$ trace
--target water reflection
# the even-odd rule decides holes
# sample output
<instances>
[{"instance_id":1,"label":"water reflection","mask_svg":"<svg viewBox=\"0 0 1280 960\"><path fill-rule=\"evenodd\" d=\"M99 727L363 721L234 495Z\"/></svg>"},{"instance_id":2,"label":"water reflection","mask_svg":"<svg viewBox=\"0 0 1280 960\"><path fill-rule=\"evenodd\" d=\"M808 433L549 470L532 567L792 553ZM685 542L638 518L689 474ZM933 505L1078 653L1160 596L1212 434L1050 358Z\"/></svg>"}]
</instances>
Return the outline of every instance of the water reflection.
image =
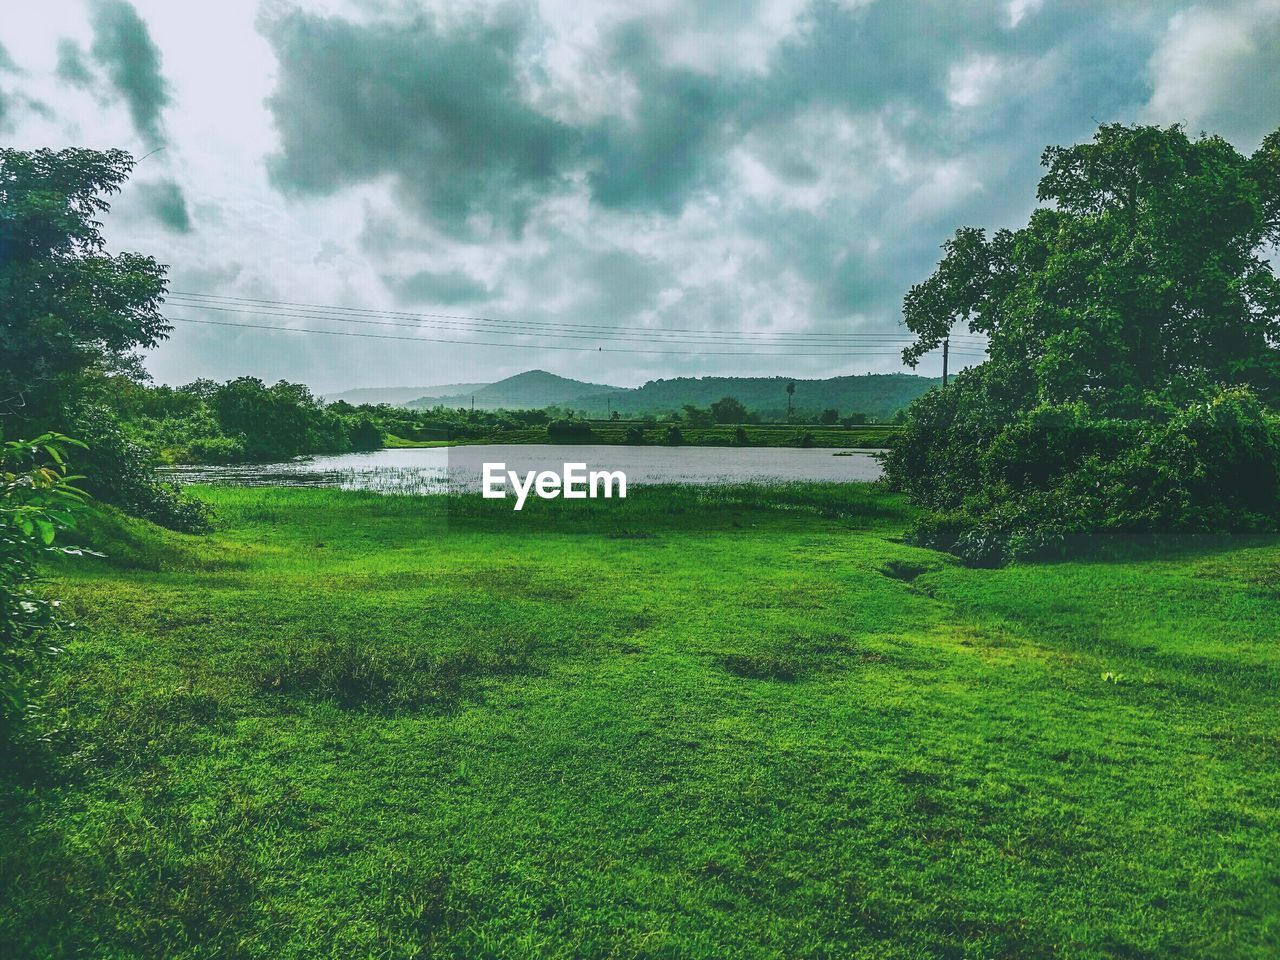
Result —
<instances>
[{"instance_id":1,"label":"water reflection","mask_svg":"<svg viewBox=\"0 0 1280 960\"><path fill-rule=\"evenodd\" d=\"M177 482L240 486L314 486L406 494L479 491L484 462L502 462L522 474L530 470L560 470L565 462L587 463L588 468L625 471L629 486L675 483L697 484L873 481L881 475L881 464L872 452L827 449L504 444L390 450L305 458L281 463L219 466L174 466L162 471Z\"/></svg>"}]
</instances>

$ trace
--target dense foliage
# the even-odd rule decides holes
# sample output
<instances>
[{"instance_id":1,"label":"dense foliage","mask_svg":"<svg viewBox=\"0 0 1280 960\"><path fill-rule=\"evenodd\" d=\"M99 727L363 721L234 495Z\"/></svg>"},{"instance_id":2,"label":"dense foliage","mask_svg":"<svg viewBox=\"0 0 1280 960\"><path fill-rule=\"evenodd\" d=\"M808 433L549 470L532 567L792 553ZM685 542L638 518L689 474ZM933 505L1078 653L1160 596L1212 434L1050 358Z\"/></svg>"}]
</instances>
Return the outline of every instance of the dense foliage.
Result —
<instances>
[{"instance_id":1,"label":"dense foliage","mask_svg":"<svg viewBox=\"0 0 1280 960\"><path fill-rule=\"evenodd\" d=\"M202 527L206 513L200 504L155 480L147 454L128 440L112 411L99 405L103 384L141 375L136 351L155 346L171 329L159 312L165 290L165 268L150 257L132 253L107 254L99 218L108 210L107 198L119 191L134 165L126 152L76 149L25 151L0 149L0 312L6 321L0 328L0 417L8 434L27 437L55 430L87 441L84 449L75 451L75 468L86 476L85 490L140 515L187 530Z\"/></svg>"},{"instance_id":2,"label":"dense foliage","mask_svg":"<svg viewBox=\"0 0 1280 960\"><path fill-rule=\"evenodd\" d=\"M38 558L50 551L74 552L72 548L55 546L57 535L73 526L73 511L83 498L66 469L65 452L71 441L50 433L29 441L8 441L0 449L0 746L11 747L34 700L33 693L39 662L56 652L49 635L57 625L57 603L35 590Z\"/></svg>"},{"instance_id":3,"label":"dense foliage","mask_svg":"<svg viewBox=\"0 0 1280 960\"><path fill-rule=\"evenodd\" d=\"M152 258L133 253L107 254L99 218L109 209L105 198L117 192L132 170L133 160L126 152L75 149L24 151L0 148L0 310L6 322L0 328L0 412L25 424L47 426L60 415L68 398L79 394L79 380L86 369L132 369L135 349L155 346L171 329L158 311L165 291L164 268Z\"/></svg>"},{"instance_id":4,"label":"dense foliage","mask_svg":"<svg viewBox=\"0 0 1280 960\"><path fill-rule=\"evenodd\" d=\"M887 459L889 479L932 512L917 527L916 539L986 563L1051 549L1072 534L1102 531L1272 530L1280 518L1277 421L1267 408L1280 400L1280 285L1268 260L1280 235L1280 131L1247 158L1219 137L1188 138L1181 128L1102 126L1091 143L1046 151L1037 209L1024 229L987 234L971 227L957 231L934 275L907 293L905 319L919 340L905 355L910 363L943 341L958 319L990 339L989 360L913 403L904 433Z\"/></svg>"},{"instance_id":5,"label":"dense foliage","mask_svg":"<svg viewBox=\"0 0 1280 960\"><path fill-rule=\"evenodd\" d=\"M343 404L325 405L303 385L281 381L269 387L257 378L243 377L223 383L201 380L180 387L152 386L122 377L103 389L103 403L119 413L124 430L135 443L155 452L156 457L163 462L222 463L277 461L301 455L379 449L384 445L383 429L374 417Z\"/></svg>"}]
</instances>

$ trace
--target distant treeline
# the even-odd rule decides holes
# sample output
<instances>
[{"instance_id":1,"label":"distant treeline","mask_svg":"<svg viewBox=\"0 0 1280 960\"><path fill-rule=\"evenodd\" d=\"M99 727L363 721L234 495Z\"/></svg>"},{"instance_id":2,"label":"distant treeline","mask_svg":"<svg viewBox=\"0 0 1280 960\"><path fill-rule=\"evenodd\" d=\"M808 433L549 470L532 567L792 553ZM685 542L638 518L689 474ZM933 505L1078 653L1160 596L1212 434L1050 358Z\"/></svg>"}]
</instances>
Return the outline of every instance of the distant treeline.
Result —
<instances>
[{"instance_id":1,"label":"distant treeline","mask_svg":"<svg viewBox=\"0 0 1280 960\"><path fill-rule=\"evenodd\" d=\"M130 438L166 462L223 463L283 460L305 454L347 452L382 448L384 431L376 419L366 413L323 405L304 385L282 381L270 386L255 378L243 377L221 383L202 379L181 387L151 386L126 378L113 379L108 400Z\"/></svg>"},{"instance_id":2,"label":"distant treeline","mask_svg":"<svg viewBox=\"0 0 1280 960\"><path fill-rule=\"evenodd\" d=\"M278 461L302 455L375 450L387 445L407 445L437 442L567 442L575 439L600 442L645 443L661 442L813 445L818 434L806 427L848 430L870 423L867 413L829 409L793 415L782 432L758 433L763 418L733 397L723 397L704 408L691 404L667 414L625 418L615 411L611 419L591 422L574 411L552 406L539 410L474 410L441 406L426 410L385 405L353 405L344 401L325 404L304 385L282 381L272 385L248 376L221 383L202 379L180 387L153 386L125 377L107 380L102 401L113 410L128 438L163 462L211 464ZM823 432L824 445L857 444L854 439Z\"/></svg>"}]
</instances>

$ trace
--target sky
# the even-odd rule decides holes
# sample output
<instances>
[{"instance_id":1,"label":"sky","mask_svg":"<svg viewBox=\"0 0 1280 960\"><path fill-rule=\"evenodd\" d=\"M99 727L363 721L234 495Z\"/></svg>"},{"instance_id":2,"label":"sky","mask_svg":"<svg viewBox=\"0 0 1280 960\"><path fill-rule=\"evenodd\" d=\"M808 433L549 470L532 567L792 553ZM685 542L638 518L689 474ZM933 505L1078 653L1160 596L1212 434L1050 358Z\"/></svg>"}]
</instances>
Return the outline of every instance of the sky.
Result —
<instances>
[{"instance_id":1,"label":"sky","mask_svg":"<svg viewBox=\"0 0 1280 960\"><path fill-rule=\"evenodd\" d=\"M318 390L485 381L533 368L622 387L682 375L826 376L902 370L897 345L904 292L931 272L943 242L958 226L1020 226L1033 208L1043 147L1084 141L1103 122L1183 123L1251 150L1280 123L1280 0L1145 3L1032 0L553 0L483 3L460 0L222 0L214 5L151 0L0 0L0 145L122 147L141 159L104 224L111 249L147 252L170 267L172 335L145 362L160 383L249 375L306 382ZM244 301L310 304L373 312L334 314ZM856 334L836 349L805 334ZM196 306L192 295L221 298L219 312ZM335 331L356 336L264 330L263 326ZM927 356L917 372L937 376L938 356Z\"/></svg>"}]
</instances>

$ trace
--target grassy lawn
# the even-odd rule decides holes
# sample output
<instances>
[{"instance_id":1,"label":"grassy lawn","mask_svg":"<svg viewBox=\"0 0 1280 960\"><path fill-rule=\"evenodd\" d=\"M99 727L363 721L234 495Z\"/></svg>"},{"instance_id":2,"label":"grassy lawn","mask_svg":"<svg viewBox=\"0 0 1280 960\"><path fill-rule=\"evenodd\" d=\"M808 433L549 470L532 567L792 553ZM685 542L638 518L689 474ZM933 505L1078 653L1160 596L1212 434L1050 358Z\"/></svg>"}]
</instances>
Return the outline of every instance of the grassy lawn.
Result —
<instances>
[{"instance_id":1,"label":"grassy lawn","mask_svg":"<svg viewBox=\"0 0 1280 960\"><path fill-rule=\"evenodd\" d=\"M896 542L907 517L898 500L860 485L706 491L638 488L627 501L530 502L522 513L480 498L401 498L333 491L205 489L222 519L216 533L196 539L106 517L83 531L111 559L68 561L52 584L81 625L58 660L46 716L56 761L40 781L7 785L0 865L0 956L384 957L1273 958L1280 947L1280 547L1257 540L1128 555L1126 559L977 570Z\"/></svg>"}]
</instances>

